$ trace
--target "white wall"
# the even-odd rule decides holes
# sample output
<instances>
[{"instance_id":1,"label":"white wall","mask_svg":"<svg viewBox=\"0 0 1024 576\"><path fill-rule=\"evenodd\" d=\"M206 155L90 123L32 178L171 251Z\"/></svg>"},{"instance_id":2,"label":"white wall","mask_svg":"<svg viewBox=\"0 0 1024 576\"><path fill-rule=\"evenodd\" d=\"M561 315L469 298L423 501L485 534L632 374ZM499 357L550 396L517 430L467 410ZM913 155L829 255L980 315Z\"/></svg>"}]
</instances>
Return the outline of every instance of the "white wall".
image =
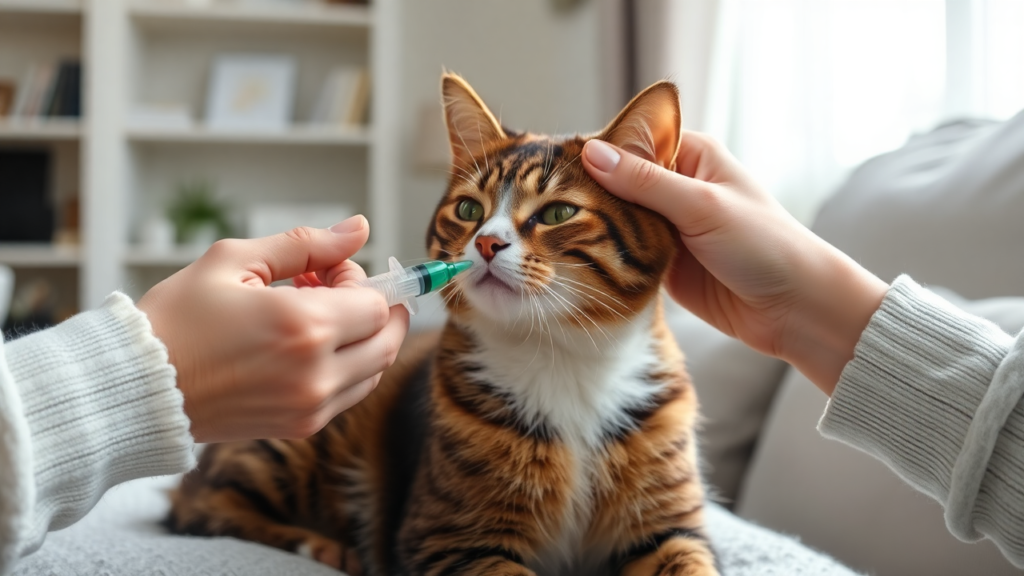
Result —
<instances>
[{"instance_id":1,"label":"white wall","mask_svg":"<svg viewBox=\"0 0 1024 576\"><path fill-rule=\"evenodd\" d=\"M402 31L402 102L401 207L402 240L399 258L405 262L424 257L424 238L429 219L446 186L446 172L416 167L416 139L422 109L436 105L436 126L441 127L439 81L443 67L463 75L509 128L552 133L591 132L602 128L621 104L622 91L616 87L620 72L617 11L619 4L616 0L587 0L570 11L559 11L552 0L403 0L401 4ZM447 142L439 137L434 145L447 146Z\"/></svg>"}]
</instances>

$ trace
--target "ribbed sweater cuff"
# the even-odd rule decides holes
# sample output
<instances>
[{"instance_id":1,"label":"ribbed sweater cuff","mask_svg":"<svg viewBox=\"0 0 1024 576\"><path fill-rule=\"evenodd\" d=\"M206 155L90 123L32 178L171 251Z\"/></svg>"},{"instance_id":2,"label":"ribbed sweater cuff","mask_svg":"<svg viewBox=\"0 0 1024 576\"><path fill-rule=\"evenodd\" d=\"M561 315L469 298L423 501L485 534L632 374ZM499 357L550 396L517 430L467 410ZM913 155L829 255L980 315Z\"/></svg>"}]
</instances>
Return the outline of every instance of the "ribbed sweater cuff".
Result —
<instances>
[{"instance_id":1,"label":"ribbed sweater cuff","mask_svg":"<svg viewBox=\"0 0 1024 576\"><path fill-rule=\"evenodd\" d=\"M861 337L852 360L844 370L818 427L824 436L841 441L881 459L903 479L945 505L973 502L973 510L963 510L978 531L992 536L1018 566L1024 550L1008 550L1002 535L1020 533L1022 517L998 504L1017 500L1024 468L1018 440L1024 432L1024 413L1019 405L1007 407L1000 422L982 401L1014 344L1014 339L990 322L967 313L917 285L905 275L895 281ZM966 465L980 466L980 485L974 493L963 494L964 485L956 486L950 499L951 484L971 474ZM985 447L976 437L995 426L994 442ZM954 533L958 532L951 519L948 508L947 521Z\"/></svg>"},{"instance_id":2,"label":"ribbed sweater cuff","mask_svg":"<svg viewBox=\"0 0 1024 576\"><path fill-rule=\"evenodd\" d=\"M6 347L8 367L19 390L31 436L36 498L26 553L41 543L46 531L66 527L86 514L109 487L135 478L184 472L194 467L193 442L173 366L169 364L167 350L153 333L149 321L126 295L115 293L99 309L78 315L52 329L41 331L9 343Z\"/></svg>"}]
</instances>

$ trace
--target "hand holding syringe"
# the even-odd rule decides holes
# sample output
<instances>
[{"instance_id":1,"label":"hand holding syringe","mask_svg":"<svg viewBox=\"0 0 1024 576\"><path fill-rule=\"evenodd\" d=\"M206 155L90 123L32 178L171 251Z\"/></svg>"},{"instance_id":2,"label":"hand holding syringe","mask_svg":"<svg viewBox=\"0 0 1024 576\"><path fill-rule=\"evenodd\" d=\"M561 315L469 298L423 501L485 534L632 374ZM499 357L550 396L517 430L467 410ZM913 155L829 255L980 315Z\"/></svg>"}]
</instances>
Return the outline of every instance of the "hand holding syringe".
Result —
<instances>
[{"instance_id":1,"label":"hand holding syringe","mask_svg":"<svg viewBox=\"0 0 1024 576\"><path fill-rule=\"evenodd\" d=\"M383 295L387 300L389 307L401 303L413 314L417 314L418 308L414 298L418 296L439 290L453 279L456 275L472 266L472 261L462 261L451 263L439 261L430 261L407 268L403 268L396 258L392 257L389 260L389 272L370 277L360 282L360 285L373 288Z\"/></svg>"}]
</instances>

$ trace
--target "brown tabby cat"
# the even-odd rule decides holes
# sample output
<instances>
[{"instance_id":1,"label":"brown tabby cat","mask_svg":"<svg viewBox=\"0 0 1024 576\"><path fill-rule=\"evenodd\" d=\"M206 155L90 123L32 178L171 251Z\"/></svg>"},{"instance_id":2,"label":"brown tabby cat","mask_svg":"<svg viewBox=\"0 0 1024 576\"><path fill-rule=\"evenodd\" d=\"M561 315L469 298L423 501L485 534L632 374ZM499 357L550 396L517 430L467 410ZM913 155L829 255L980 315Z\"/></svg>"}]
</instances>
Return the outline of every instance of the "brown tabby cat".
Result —
<instances>
[{"instance_id":1,"label":"brown tabby cat","mask_svg":"<svg viewBox=\"0 0 1024 576\"><path fill-rule=\"evenodd\" d=\"M169 526L178 533L234 536L301 553L354 574L385 575L718 575L703 525L703 500L693 430L698 407L680 353L662 317L658 286L676 250L676 231L664 218L606 193L584 171L579 158L587 137L554 138L505 130L464 79L448 73L441 83L454 158L449 186L426 236L429 253L434 259L472 259L475 265L443 291L451 317L441 335L410 340L373 394L309 439L297 441L264 440L211 446L174 494ZM672 168L680 139L681 116L677 88L662 81L640 94L596 137Z\"/></svg>"}]
</instances>

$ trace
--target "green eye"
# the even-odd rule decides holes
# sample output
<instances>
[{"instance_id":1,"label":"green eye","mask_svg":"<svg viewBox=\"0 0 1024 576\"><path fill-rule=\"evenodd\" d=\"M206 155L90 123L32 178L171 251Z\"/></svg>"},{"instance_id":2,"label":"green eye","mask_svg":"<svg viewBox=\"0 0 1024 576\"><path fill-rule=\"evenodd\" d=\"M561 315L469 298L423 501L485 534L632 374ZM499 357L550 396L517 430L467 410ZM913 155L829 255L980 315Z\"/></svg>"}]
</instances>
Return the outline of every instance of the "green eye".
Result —
<instances>
[{"instance_id":1,"label":"green eye","mask_svg":"<svg viewBox=\"0 0 1024 576\"><path fill-rule=\"evenodd\" d=\"M464 200L457 206L457 214L462 220L471 221L477 221L482 219L484 210L481 204L473 200Z\"/></svg>"},{"instance_id":2,"label":"green eye","mask_svg":"<svg viewBox=\"0 0 1024 576\"><path fill-rule=\"evenodd\" d=\"M541 216L541 220L544 224L551 225L555 225L560 224L572 217L576 213L577 208L571 205L565 204L554 204L545 208Z\"/></svg>"}]
</instances>

